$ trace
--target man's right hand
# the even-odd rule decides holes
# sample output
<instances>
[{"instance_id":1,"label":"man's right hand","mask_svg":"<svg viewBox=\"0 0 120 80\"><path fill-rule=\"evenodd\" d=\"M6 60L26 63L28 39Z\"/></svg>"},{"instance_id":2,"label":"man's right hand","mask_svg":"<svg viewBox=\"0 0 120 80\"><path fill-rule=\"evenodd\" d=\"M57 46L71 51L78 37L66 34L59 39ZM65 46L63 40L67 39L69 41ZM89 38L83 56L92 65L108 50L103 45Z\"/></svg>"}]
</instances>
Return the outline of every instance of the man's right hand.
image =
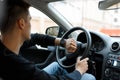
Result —
<instances>
[{"instance_id":1,"label":"man's right hand","mask_svg":"<svg viewBox=\"0 0 120 80\"><path fill-rule=\"evenodd\" d=\"M76 66L75 65L76 70L80 72L81 74L81 75L85 73L88 69L88 62L89 58L86 58L82 60L81 61L79 56L77 59Z\"/></svg>"}]
</instances>

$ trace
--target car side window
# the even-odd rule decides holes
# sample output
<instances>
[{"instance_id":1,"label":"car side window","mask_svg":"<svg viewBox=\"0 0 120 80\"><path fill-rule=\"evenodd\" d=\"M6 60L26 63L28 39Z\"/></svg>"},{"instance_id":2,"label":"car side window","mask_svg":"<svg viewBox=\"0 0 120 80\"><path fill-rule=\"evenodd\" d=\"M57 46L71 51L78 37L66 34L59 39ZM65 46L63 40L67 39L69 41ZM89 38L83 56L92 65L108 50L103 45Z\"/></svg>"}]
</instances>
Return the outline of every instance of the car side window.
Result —
<instances>
[{"instance_id":1,"label":"car side window","mask_svg":"<svg viewBox=\"0 0 120 80\"><path fill-rule=\"evenodd\" d=\"M31 17L32 17L31 22L31 33L38 33L45 34L46 29L49 27L53 26L57 26L58 25L43 13L36 9L32 7L29 8L31 9L29 9Z\"/></svg>"}]
</instances>

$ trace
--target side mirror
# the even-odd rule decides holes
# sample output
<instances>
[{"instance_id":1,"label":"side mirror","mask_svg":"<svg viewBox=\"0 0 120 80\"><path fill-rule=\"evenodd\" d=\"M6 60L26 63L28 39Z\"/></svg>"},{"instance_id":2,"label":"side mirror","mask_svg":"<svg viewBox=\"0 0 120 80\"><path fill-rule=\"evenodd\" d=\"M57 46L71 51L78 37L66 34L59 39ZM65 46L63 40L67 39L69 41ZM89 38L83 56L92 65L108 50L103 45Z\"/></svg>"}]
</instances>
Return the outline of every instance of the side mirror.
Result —
<instances>
[{"instance_id":1,"label":"side mirror","mask_svg":"<svg viewBox=\"0 0 120 80\"><path fill-rule=\"evenodd\" d=\"M66 32L62 27L56 26L51 26L53 27L48 27L46 30L46 34L51 36L58 37L62 37L65 32Z\"/></svg>"},{"instance_id":2,"label":"side mirror","mask_svg":"<svg viewBox=\"0 0 120 80\"><path fill-rule=\"evenodd\" d=\"M103 0L99 2L98 7L100 10L112 10L119 9L120 7L120 0Z\"/></svg>"},{"instance_id":3,"label":"side mirror","mask_svg":"<svg viewBox=\"0 0 120 80\"><path fill-rule=\"evenodd\" d=\"M59 33L59 27L58 26L54 26L52 27L48 27L46 30L46 34L52 36L57 37Z\"/></svg>"}]
</instances>

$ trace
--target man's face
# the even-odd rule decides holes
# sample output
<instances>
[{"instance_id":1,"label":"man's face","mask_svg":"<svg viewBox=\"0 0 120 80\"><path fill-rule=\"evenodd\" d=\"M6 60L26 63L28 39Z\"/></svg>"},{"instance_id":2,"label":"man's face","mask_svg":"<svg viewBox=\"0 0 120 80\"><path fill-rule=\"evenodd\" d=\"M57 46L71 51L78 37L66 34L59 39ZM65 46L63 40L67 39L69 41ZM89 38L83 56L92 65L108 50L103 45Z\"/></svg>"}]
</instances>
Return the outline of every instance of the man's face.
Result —
<instances>
[{"instance_id":1,"label":"man's face","mask_svg":"<svg viewBox=\"0 0 120 80\"><path fill-rule=\"evenodd\" d=\"M24 36L25 39L28 40L32 37L30 35L31 31L31 23L30 22L31 18L30 14L29 14L26 19L25 22L25 23Z\"/></svg>"}]
</instances>

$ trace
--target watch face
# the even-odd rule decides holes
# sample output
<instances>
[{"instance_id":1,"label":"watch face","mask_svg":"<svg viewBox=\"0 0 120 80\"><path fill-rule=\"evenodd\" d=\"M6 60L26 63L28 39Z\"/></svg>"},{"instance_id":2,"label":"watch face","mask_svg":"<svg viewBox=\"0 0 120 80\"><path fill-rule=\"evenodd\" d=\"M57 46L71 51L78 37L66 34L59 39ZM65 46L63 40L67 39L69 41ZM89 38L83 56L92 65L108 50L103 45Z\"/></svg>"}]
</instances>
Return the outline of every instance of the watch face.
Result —
<instances>
[{"instance_id":1,"label":"watch face","mask_svg":"<svg viewBox=\"0 0 120 80\"><path fill-rule=\"evenodd\" d=\"M65 43L66 43L65 39L61 39L60 44L60 46L65 47Z\"/></svg>"}]
</instances>

